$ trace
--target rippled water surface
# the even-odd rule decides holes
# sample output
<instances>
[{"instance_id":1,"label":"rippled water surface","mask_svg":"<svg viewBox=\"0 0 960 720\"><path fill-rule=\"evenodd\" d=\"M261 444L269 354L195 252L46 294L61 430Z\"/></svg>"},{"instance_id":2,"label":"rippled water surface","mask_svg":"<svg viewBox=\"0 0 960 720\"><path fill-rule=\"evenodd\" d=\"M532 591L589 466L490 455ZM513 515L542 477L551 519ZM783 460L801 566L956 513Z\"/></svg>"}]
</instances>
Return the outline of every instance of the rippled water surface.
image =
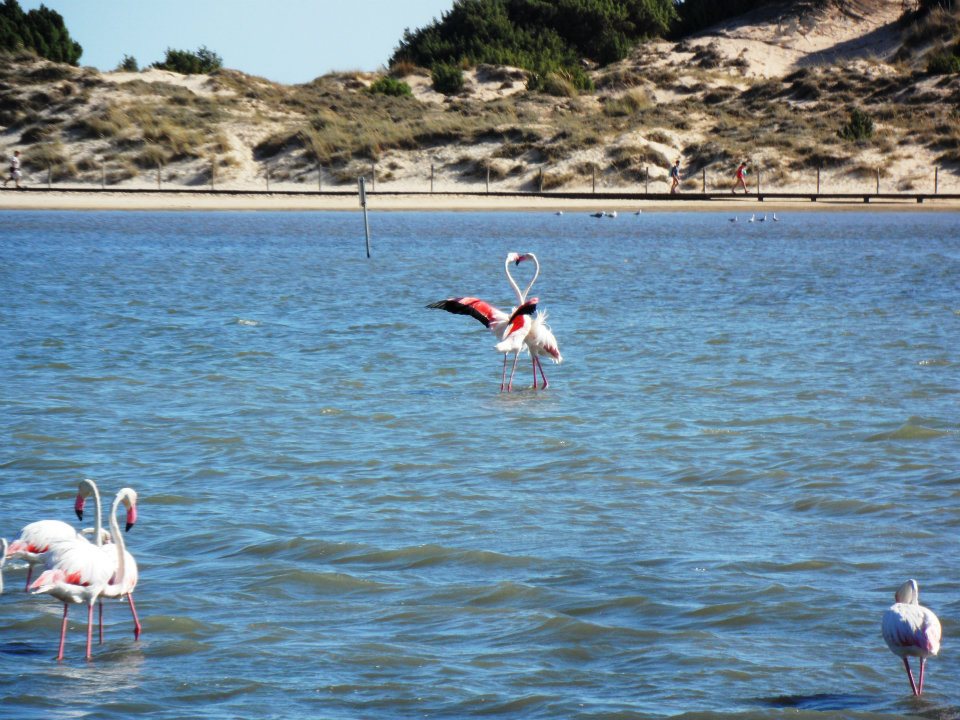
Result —
<instances>
[{"instance_id":1,"label":"rippled water surface","mask_svg":"<svg viewBox=\"0 0 960 720\"><path fill-rule=\"evenodd\" d=\"M123 485L140 492L140 520L126 538L141 567L135 595L145 632L135 643L127 607L114 599L106 607L106 642L83 661L84 609L74 607L64 662L54 661L62 605L23 593L24 570L7 567L0 605L0 714L13 718L641 718L716 712L708 717L959 717L960 696L960 216L946 213L785 213L777 223L729 223L726 214L648 213L598 220L585 214L372 213L373 259L364 258L362 217L354 213L61 213L4 213L0 249L0 428L0 533L8 538L39 517L70 520L77 481L92 476L109 499ZM551 387L532 391L529 360L521 359L518 392L498 393L501 362L490 335L477 321L424 307L449 295L477 295L508 308L513 298L501 271L507 251L534 251L544 267L535 288L560 343L565 363L545 366ZM911 576L944 624L944 649L929 665L924 697L914 701L901 665L883 644L878 623L898 584Z\"/></svg>"}]
</instances>

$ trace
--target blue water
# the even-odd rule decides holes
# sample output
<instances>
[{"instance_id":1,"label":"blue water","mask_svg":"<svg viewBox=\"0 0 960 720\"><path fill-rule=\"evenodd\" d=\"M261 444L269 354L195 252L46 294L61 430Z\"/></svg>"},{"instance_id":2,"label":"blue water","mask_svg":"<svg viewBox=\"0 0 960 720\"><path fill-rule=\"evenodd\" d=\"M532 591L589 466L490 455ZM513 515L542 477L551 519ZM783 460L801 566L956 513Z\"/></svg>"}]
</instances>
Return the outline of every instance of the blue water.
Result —
<instances>
[{"instance_id":1,"label":"blue water","mask_svg":"<svg viewBox=\"0 0 960 720\"><path fill-rule=\"evenodd\" d=\"M84 661L84 610L74 607L64 662L55 661L62 605L23 593L24 570L7 567L0 605L0 715L12 718L501 718L816 717L960 717L960 552L960 215L949 213L784 212L777 223L728 223L726 213L647 213L600 220L580 214L371 213L373 259L364 257L362 218L356 213L4 213L0 219L0 439L0 534L9 538L40 517L71 520L76 483L92 476L109 499L123 485L140 492L140 518L126 539L141 568L135 595L144 630L135 643L126 604L107 603L105 643ZM514 300L501 270L507 251L535 251L544 267L536 288L565 360L545 366L550 388L532 391L529 360L521 359L516 392L498 393L501 364L492 336L475 320L424 307L447 296L471 294L508 308ZM923 698L911 698L903 667L883 644L878 624L898 585L912 576L944 625L944 648L929 664Z\"/></svg>"}]
</instances>

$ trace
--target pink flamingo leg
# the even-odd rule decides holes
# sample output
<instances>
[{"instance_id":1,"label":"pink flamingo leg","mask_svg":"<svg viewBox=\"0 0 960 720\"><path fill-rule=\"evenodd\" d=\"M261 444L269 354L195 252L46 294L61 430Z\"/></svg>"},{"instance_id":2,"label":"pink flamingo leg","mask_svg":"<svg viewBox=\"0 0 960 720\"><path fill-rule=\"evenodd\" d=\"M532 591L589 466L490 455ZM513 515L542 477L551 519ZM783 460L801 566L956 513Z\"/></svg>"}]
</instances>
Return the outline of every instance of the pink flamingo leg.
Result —
<instances>
[{"instance_id":1,"label":"pink flamingo leg","mask_svg":"<svg viewBox=\"0 0 960 720\"><path fill-rule=\"evenodd\" d=\"M510 376L509 382L507 388L507 392L512 392L512 384L516 369L519 356L519 350L515 356Z\"/></svg>"},{"instance_id":2,"label":"pink flamingo leg","mask_svg":"<svg viewBox=\"0 0 960 720\"><path fill-rule=\"evenodd\" d=\"M537 389L538 385L537 384L537 360L535 355L531 355L532 362L533 376L533 389Z\"/></svg>"},{"instance_id":3,"label":"pink flamingo leg","mask_svg":"<svg viewBox=\"0 0 960 720\"><path fill-rule=\"evenodd\" d=\"M904 657L903 660L912 690L914 695L917 696L920 694L911 671L907 657ZM922 662L921 667L922 669Z\"/></svg>"},{"instance_id":4,"label":"pink flamingo leg","mask_svg":"<svg viewBox=\"0 0 960 720\"><path fill-rule=\"evenodd\" d=\"M127 597L134 621L134 632L135 640L139 640L142 628L135 607L132 593L128 593Z\"/></svg>"},{"instance_id":5,"label":"pink flamingo leg","mask_svg":"<svg viewBox=\"0 0 960 720\"><path fill-rule=\"evenodd\" d=\"M86 657L87 660L92 659L92 640L93 618L93 603L91 602L88 606L88 619L87 634Z\"/></svg>"},{"instance_id":6,"label":"pink flamingo leg","mask_svg":"<svg viewBox=\"0 0 960 720\"><path fill-rule=\"evenodd\" d=\"M548 382L546 378L542 367L542 363L540 362L538 357L535 357L536 367L539 368L542 379L542 389L546 389L548 386Z\"/></svg>"},{"instance_id":7,"label":"pink flamingo leg","mask_svg":"<svg viewBox=\"0 0 960 720\"><path fill-rule=\"evenodd\" d=\"M919 680L917 692L918 697L922 693L923 689L924 677L925 662L925 658L920 658L920 665Z\"/></svg>"},{"instance_id":8,"label":"pink flamingo leg","mask_svg":"<svg viewBox=\"0 0 960 720\"><path fill-rule=\"evenodd\" d=\"M502 374L500 392L503 392L506 380L506 370L507 356L508 355L504 354Z\"/></svg>"},{"instance_id":9,"label":"pink flamingo leg","mask_svg":"<svg viewBox=\"0 0 960 720\"><path fill-rule=\"evenodd\" d=\"M99 644L103 644L103 604L101 599L98 605L99 605Z\"/></svg>"},{"instance_id":10,"label":"pink flamingo leg","mask_svg":"<svg viewBox=\"0 0 960 720\"><path fill-rule=\"evenodd\" d=\"M68 621L68 610L69 606L65 602L64 607L64 611L62 620L61 631L57 660L62 662L64 653L65 639Z\"/></svg>"},{"instance_id":11,"label":"pink flamingo leg","mask_svg":"<svg viewBox=\"0 0 960 720\"><path fill-rule=\"evenodd\" d=\"M29 592L29 588L31 580L32 574L33 565L29 563L28 569L25 588L25 592Z\"/></svg>"}]
</instances>

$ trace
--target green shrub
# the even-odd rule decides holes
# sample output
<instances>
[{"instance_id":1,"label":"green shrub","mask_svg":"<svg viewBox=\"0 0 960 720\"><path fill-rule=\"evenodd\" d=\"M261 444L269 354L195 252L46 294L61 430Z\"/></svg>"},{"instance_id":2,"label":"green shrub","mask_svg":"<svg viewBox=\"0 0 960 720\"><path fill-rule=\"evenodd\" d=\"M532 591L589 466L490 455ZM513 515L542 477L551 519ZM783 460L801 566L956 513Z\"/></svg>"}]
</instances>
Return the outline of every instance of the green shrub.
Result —
<instances>
[{"instance_id":1,"label":"green shrub","mask_svg":"<svg viewBox=\"0 0 960 720\"><path fill-rule=\"evenodd\" d=\"M840 137L852 141L859 141L868 139L872 137L874 132L874 125L872 120L868 114L858 108L851 111L848 122L839 131Z\"/></svg>"},{"instance_id":2,"label":"green shrub","mask_svg":"<svg viewBox=\"0 0 960 720\"><path fill-rule=\"evenodd\" d=\"M184 74L208 74L221 68L223 64L222 58L214 52L202 45L197 51L187 51L168 48L164 62L154 63L152 67Z\"/></svg>"},{"instance_id":3,"label":"green shrub","mask_svg":"<svg viewBox=\"0 0 960 720\"><path fill-rule=\"evenodd\" d=\"M117 71L130 72L139 72L139 66L136 59L129 55L125 54L117 67Z\"/></svg>"},{"instance_id":4,"label":"green shrub","mask_svg":"<svg viewBox=\"0 0 960 720\"><path fill-rule=\"evenodd\" d=\"M927 68L927 73L933 75L944 75L960 73L960 57L951 53L944 52L934 54L928 59Z\"/></svg>"},{"instance_id":5,"label":"green shrub","mask_svg":"<svg viewBox=\"0 0 960 720\"><path fill-rule=\"evenodd\" d=\"M464 80L463 73L459 66L443 63L439 63L433 67L431 75L433 88L438 92L448 96L457 94L464 88Z\"/></svg>"},{"instance_id":6,"label":"green shrub","mask_svg":"<svg viewBox=\"0 0 960 720\"><path fill-rule=\"evenodd\" d=\"M412 92L411 88L407 83L389 76L385 76L380 78L371 85L368 90L371 93L392 96L412 96Z\"/></svg>"}]
</instances>

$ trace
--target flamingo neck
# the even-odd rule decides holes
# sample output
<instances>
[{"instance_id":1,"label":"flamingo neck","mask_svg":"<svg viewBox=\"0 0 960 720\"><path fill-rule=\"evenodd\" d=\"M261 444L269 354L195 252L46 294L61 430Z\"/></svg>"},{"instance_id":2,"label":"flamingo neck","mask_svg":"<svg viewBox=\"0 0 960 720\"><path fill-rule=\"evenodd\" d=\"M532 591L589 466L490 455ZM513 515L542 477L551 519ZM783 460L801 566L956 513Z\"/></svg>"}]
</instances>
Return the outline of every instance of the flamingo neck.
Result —
<instances>
[{"instance_id":1,"label":"flamingo neck","mask_svg":"<svg viewBox=\"0 0 960 720\"><path fill-rule=\"evenodd\" d=\"M521 293L520 288L513 278L509 269L510 262L509 257L505 262L504 268L508 281L518 298L518 304L522 304L525 299L525 293Z\"/></svg>"},{"instance_id":2,"label":"flamingo neck","mask_svg":"<svg viewBox=\"0 0 960 720\"><path fill-rule=\"evenodd\" d=\"M117 551L117 571L115 577L115 584L122 587L124 581L125 571L125 542L116 519L117 510L125 495L121 492L115 498L112 505L110 517L110 529ZM98 533L99 531L99 522L98 524Z\"/></svg>"},{"instance_id":3,"label":"flamingo neck","mask_svg":"<svg viewBox=\"0 0 960 720\"><path fill-rule=\"evenodd\" d=\"M523 290L522 301L525 301L534 284L538 278L540 270L539 262L536 256L532 253L526 253L527 257L533 260L535 267L534 275L524 291Z\"/></svg>"},{"instance_id":4,"label":"flamingo neck","mask_svg":"<svg viewBox=\"0 0 960 720\"><path fill-rule=\"evenodd\" d=\"M102 534L102 521L101 517L102 511L100 494L96 484L91 482L90 484L92 488L95 502L95 509L96 513L95 522L95 544L99 547L103 545Z\"/></svg>"}]
</instances>

